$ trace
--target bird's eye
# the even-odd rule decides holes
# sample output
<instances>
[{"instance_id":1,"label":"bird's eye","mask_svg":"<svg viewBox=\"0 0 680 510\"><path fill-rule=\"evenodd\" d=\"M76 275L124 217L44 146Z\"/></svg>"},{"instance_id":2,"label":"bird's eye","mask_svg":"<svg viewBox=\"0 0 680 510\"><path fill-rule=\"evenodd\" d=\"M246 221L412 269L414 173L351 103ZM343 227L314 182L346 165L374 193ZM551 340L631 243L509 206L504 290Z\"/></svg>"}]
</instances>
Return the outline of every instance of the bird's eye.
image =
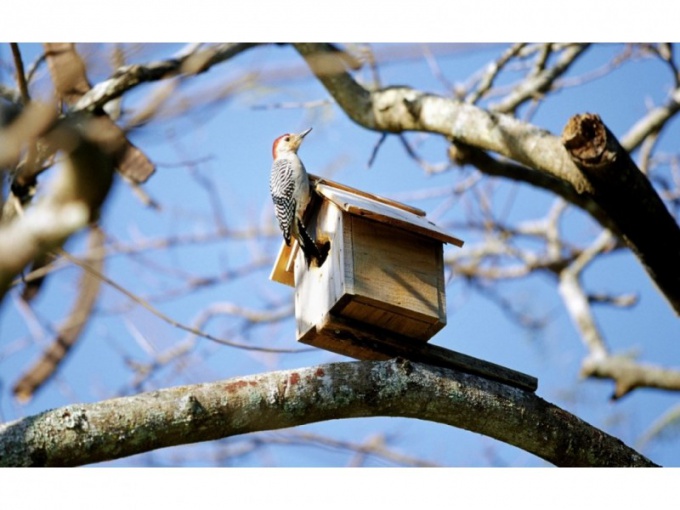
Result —
<instances>
[{"instance_id":1,"label":"bird's eye","mask_svg":"<svg viewBox=\"0 0 680 510\"><path fill-rule=\"evenodd\" d=\"M284 141L288 142L290 141L290 137L288 136L287 135L284 139Z\"/></svg>"}]
</instances>

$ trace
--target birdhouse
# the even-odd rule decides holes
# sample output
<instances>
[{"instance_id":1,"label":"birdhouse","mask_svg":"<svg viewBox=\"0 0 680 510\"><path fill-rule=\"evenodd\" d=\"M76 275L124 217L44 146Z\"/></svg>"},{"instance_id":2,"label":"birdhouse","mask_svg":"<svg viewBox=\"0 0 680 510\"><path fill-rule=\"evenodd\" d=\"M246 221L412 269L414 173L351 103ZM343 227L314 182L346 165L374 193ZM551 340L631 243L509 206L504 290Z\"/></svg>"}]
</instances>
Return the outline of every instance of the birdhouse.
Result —
<instances>
[{"instance_id":1,"label":"birdhouse","mask_svg":"<svg viewBox=\"0 0 680 510\"><path fill-rule=\"evenodd\" d=\"M269 279L294 287L297 339L301 342L359 359L386 359L368 344L362 345L361 338L380 336L411 339L425 343L446 324L446 311L443 257L443 243L449 243L460 247L464 242L447 233L426 219L422 210L310 175L310 186L317 192L307 211L306 225L319 244L329 243L328 254L321 267L314 262L308 268L302 252L294 241L290 247L283 243Z\"/></svg>"}]
</instances>

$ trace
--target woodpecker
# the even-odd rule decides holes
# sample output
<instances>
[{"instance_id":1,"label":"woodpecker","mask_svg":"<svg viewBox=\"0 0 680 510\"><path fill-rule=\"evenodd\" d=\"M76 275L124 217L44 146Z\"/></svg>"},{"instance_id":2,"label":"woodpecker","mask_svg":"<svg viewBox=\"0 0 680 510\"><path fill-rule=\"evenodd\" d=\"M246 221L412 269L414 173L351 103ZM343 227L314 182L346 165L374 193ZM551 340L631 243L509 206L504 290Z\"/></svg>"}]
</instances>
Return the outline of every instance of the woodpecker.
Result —
<instances>
[{"instance_id":1,"label":"woodpecker","mask_svg":"<svg viewBox=\"0 0 680 510\"><path fill-rule=\"evenodd\" d=\"M303 221L303 215L310 201L310 189L309 180L304 165L296 153L304 138L313 129L310 128L299 134L284 134L275 139L272 150L274 160L271 171L270 180L270 189L275 209L275 213L286 244L290 246L291 236L297 240L302 250L308 267L314 257L320 265L323 261L319 249L307 231Z\"/></svg>"}]
</instances>

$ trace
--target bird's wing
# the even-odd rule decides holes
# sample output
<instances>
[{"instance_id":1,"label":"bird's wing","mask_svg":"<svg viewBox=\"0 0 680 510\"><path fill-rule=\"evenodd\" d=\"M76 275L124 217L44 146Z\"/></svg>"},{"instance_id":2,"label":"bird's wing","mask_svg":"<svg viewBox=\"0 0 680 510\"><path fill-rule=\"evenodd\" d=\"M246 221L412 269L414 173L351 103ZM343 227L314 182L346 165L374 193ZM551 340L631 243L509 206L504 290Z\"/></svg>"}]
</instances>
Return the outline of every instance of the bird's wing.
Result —
<instances>
[{"instance_id":1,"label":"bird's wing","mask_svg":"<svg viewBox=\"0 0 680 510\"><path fill-rule=\"evenodd\" d=\"M290 245L291 232L293 225L296 206L296 202L293 198L295 183L292 173L293 166L291 162L284 159L274 161L272 168L270 179L270 189L275 209L275 213L287 245Z\"/></svg>"}]
</instances>

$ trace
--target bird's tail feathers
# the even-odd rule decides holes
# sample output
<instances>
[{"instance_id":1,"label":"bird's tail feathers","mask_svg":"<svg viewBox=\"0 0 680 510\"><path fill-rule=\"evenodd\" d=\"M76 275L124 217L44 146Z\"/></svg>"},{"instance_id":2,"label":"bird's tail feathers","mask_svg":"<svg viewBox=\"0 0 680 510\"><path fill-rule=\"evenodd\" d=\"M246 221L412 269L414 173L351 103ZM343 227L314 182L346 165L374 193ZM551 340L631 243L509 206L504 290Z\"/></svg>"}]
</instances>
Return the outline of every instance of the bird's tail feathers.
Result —
<instances>
[{"instance_id":1,"label":"bird's tail feathers","mask_svg":"<svg viewBox=\"0 0 680 510\"><path fill-rule=\"evenodd\" d=\"M302 250L308 267L310 266L312 260L316 259L319 266L323 264L324 259L318 247L304 226L301 220L297 219L297 229L299 233L298 241Z\"/></svg>"}]
</instances>

